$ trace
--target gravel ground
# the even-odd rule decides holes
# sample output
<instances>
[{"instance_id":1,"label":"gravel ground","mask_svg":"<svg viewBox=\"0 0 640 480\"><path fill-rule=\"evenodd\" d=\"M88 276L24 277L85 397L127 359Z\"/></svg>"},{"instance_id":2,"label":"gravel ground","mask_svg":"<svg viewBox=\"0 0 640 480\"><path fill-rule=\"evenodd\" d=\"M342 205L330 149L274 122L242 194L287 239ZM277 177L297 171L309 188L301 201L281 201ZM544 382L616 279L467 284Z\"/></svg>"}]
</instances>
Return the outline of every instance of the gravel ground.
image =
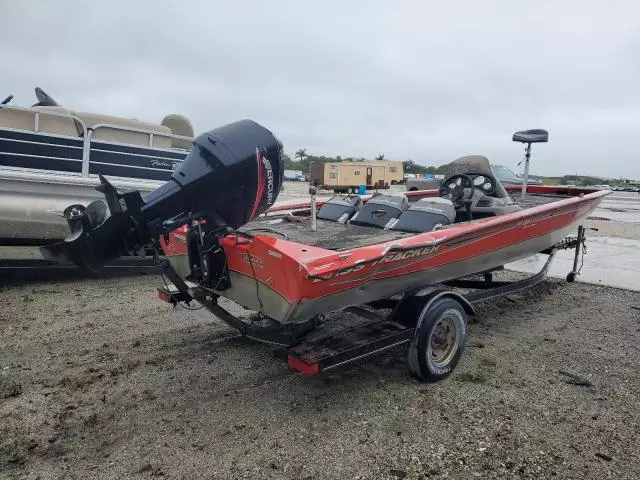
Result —
<instances>
[{"instance_id":1,"label":"gravel ground","mask_svg":"<svg viewBox=\"0 0 640 480\"><path fill-rule=\"evenodd\" d=\"M467 351L454 375L439 384L421 384L408 376L403 348L329 374L308 378L293 372L265 346L245 340L204 311L175 310L152 297L161 281L153 275L120 278L4 284L0 293L0 478L54 479L121 478L277 478L294 479L339 478L414 479L437 478L640 478L640 459L637 444L640 427L640 298L636 292L548 280L532 290L483 305L470 327Z\"/></svg>"},{"instance_id":2,"label":"gravel ground","mask_svg":"<svg viewBox=\"0 0 640 480\"><path fill-rule=\"evenodd\" d=\"M270 348L242 338L205 311L174 310L152 296L161 282L157 276L72 279L66 270L32 282L13 274L0 279L0 479L109 478L275 478L298 479L335 478L417 479L436 478L640 478L640 456L636 448L640 422L640 359L640 299L637 292L550 280L529 291L483 305L469 328L468 348L458 369L447 381L424 385L409 377L402 348L318 377L302 377L275 358ZM600 229L589 234L640 240L637 224L593 217L586 223ZM307 184L287 183L278 200L289 201L306 196ZM36 249L0 248L0 258L37 257ZM504 272L500 276L513 277L519 274Z\"/></svg>"}]
</instances>

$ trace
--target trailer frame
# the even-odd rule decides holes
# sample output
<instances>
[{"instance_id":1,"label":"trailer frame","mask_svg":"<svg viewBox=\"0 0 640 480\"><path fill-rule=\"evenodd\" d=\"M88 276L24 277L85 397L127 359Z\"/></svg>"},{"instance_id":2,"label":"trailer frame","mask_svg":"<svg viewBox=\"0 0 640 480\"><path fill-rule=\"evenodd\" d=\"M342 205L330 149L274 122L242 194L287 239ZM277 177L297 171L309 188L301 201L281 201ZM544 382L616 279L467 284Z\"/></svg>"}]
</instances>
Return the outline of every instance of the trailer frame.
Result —
<instances>
[{"instance_id":1,"label":"trailer frame","mask_svg":"<svg viewBox=\"0 0 640 480\"><path fill-rule=\"evenodd\" d=\"M281 326L270 323L270 319L259 314L249 322L237 317L217 303L217 297L198 288L192 288L181 279L166 260L160 263L165 274L174 285L158 288L158 297L170 303L197 301L219 318L245 336L277 347L275 354L287 362L290 367L306 375L312 375L338 367L408 343L414 348L422 327L423 318L427 318L431 308L443 299L451 299L459 305L461 314L475 315L475 304L518 292L533 287L544 280L558 250L575 249L574 270L566 277L572 281L578 274L577 265L586 240L584 226L579 226L577 236L570 236L552 247L539 253L547 255L547 259L540 271L523 279L512 281L495 281L492 274L503 267L406 293L396 298L378 300L365 305L351 306L341 310L360 320L333 331L325 331L325 315L319 315L302 324ZM429 379L438 380L445 377L455 368L455 364L443 376ZM457 345L462 354L466 337L465 331L462 345Z\"/></svg>"}]
</instances>

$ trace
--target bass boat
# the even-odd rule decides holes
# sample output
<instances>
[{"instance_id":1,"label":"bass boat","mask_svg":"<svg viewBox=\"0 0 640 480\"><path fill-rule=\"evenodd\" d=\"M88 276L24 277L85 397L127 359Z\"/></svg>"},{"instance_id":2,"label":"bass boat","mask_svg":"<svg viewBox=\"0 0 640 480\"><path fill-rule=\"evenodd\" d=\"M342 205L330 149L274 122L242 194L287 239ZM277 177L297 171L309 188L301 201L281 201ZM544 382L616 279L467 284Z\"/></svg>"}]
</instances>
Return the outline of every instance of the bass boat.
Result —
<instances>
[{"instance_id":1,"label":"bass boat","mask_svg":"<svg viewBox=\"0 0 640 480\"><path fill-rule=\"evenodd\" d=\"M585 236L581 226L576 237L567 237L610 191L569 190L565 188L525 185L515 195L507 191L493 173L486 156L472 155L453 160L439 189L395 195L335 196L324 202L316 201L312 186L310 203L275 207L275 202L282 185L284 169L282 144L268 129L245 119L197 136L193 148L164 185L143 196L137 191L120 192L102 175L98 189L105 196L67 219L72 234L64 241L41 248L45 257L96 269L119 256L152 246L171 284L160 290L160 296L169 302L197 301L221 319L251 338L282 346L291 365L302 372L315 373L399 344L409 343L409 364L413 373L424 380L438 380L450 374L464 349L467 318L475 312L474 303L533 285L544 278L548 264L538 275L511 285L493 281L492 273L507 263L538 253L548 253L550 261L559 248L575 248L577 261ZM529 130L514 134L514 140L527 144L527 166L532 143L548 141L545 130ZM343 322L350 326L340 334L329 334L327 318L347 312L356 319ZM483 278L476 290L462 292L454 286L479 273ZM247 317L235 317L224 306L228 299L248 309ZM346 334L361 335L347 343ZM575 266L569 281L577 274Z\"/></svg>"}]
</instances>

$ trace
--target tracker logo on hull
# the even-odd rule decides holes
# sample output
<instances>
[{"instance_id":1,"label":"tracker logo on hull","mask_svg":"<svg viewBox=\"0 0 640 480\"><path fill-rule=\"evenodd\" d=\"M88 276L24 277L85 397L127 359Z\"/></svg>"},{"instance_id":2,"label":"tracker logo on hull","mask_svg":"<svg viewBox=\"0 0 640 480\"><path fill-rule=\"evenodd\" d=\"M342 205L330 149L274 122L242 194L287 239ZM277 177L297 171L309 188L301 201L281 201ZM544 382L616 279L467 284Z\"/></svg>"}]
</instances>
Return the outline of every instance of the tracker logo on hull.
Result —
<instances>
[{"instance_id":1,"label":"tracker logo on hull","mask_svg":"<svg viewBox=\"0 0 640 480\"><path fill-rule=\"evenodd\" d=\"M397 252L392 252L385 255L379 259L369 263L363 263L359 265L325 275L312 278L312 283L316 283L357 272L362 270L366 267L374 267L380 264L387 264L394 263L409 259L420 258L418 261L423 260L439 251L440 245L419 248L416 248L409 250Z\"/></svg>"}]
</instances>

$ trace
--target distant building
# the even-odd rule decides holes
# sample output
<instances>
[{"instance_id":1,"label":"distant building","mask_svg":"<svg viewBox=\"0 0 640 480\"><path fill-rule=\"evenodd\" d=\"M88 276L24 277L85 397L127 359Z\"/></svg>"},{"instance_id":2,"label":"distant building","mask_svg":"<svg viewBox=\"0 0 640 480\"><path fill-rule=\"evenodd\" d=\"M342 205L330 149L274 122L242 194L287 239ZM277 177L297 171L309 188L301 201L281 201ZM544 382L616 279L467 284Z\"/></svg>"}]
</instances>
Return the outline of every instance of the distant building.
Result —
<instances>
[{"instance_id":1,"label":"distant building","mask_svg":"<svg viewBox=\"0 0 640 480\"><path fill-rule=\"evenodd\" d=\"M337 192L346 192L351 193L356 192L360 185L365 185L369 189L385 189L392 185L403 183L403 162L387 161L351 161L349 162L312 162L311 167L311 184L321 188L333 190Z\"/></svg>"}]
</instances>

